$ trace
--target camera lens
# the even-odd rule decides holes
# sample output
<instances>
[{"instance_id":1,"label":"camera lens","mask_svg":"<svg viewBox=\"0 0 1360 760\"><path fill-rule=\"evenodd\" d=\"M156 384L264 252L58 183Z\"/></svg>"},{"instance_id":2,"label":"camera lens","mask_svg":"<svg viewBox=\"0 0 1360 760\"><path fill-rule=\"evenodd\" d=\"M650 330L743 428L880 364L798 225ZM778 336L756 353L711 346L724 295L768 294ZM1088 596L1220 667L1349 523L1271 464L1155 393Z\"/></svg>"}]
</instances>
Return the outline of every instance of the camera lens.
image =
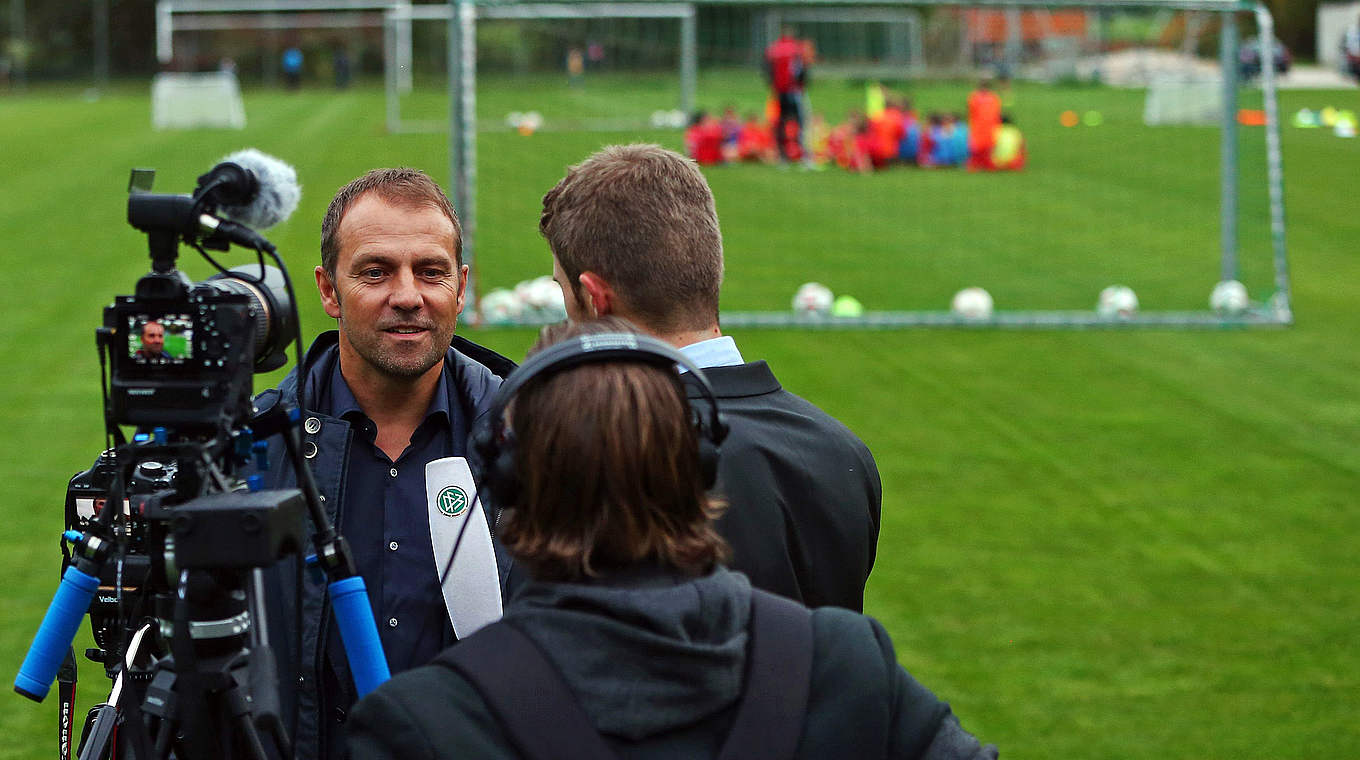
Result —
<instances>
[{"instance_id":1,"label":"camera lens","mask_svg":"<svg viewBox=\"0 0 1360 760\"><path fill-rule=\"evenodd\" d=\"M261 266L244 265L230 270L241 277L218 274L200 284L222 292L245 294L250 298L251 309L256 323L254 355L254 372L268 372L282 367L287 362L286 349L294 331L292 305L288 297L282 273L273 266L264 266L264 279L260 280Z\"/></svg>"}]
</instances>

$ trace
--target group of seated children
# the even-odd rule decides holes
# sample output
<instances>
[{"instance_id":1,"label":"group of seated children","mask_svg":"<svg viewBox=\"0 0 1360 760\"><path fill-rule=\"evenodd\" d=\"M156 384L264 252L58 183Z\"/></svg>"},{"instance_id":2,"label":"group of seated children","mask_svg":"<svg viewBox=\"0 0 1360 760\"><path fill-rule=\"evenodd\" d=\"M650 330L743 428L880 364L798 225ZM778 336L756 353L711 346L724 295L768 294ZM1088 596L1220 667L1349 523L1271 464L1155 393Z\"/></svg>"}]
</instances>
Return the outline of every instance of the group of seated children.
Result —
<instances>
[{"instance_id":1,"label":"group of seated children","mask_svg":"<svg viewBox=\"0 0 1360 760\"><path fill-rule=\"evenodd\" d=\"M774 135L776 120L760 119L752 112L744 120L738 118L733 108L728 106L721 119L703 111L696 112L685 134L685 143L687 154L701 165L711 165L747 161L774 163L778 157ZM797 154L797 134L793 132L794 150ZM797 128L790 122L790 130Z\"/></svg>"},{"instance_id":2,"label":"group of seated children","mask_svg":"<svg viewBox=\"0 0 1360 760\"><path fill-rule=\"evenodd\" d=\"M899 164L931 168L965 166L971 171L1019 170L1025 166L1027 156L1023 134L1001 110L1000 100L985 81L968 99L969 117L966 121L958 114L933 112L922 122L905 98L885 95L878 104L871 101L872 115L853 109L845 122L830 128L819 114L812 117L807 142L817 164L833 162L848 171L867 172ZM753 113L741 121L729 106L721 119L700 111L684 135L688 154L703 166L749 160L773 163L778 159L774 131L778 119L759 120ZM789 123L785 137L792 160L801 159L796 125Z\"/></svg>"}]
</instances>

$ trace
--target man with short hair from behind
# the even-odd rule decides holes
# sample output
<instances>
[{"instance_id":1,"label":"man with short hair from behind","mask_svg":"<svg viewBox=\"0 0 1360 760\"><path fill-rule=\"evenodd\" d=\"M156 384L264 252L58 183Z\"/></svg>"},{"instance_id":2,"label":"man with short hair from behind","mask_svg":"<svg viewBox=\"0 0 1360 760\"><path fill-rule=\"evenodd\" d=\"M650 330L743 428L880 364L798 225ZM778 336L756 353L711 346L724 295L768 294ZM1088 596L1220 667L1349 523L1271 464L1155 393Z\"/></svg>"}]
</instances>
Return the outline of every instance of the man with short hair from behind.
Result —
<instances>
[{"instance_id":1,"label":"man with short hair from behind","mask_svg":"<svg viewBox=\"0 0 1360 760\"><path fill-rule=\"evenodd\" d=\"M723 245L712 193L695 163L657 145L609 146L573 168L544 198L540 228L553 254L554 278L563 290L569 318L576 321L607 315L622 316L646 332L679 348L708 374L732 431L722 446L717 489L731 504L716 526L732 548L732 567L749 575L753 586L816 606L834 605L862 612L864 587L875 558L881 508L881 482L869 449L848 428L806 400L784 390L764 361L746 361L732 338L722 334L719 324L719 291L723 275Z\"/></svg>"}]
</instances>

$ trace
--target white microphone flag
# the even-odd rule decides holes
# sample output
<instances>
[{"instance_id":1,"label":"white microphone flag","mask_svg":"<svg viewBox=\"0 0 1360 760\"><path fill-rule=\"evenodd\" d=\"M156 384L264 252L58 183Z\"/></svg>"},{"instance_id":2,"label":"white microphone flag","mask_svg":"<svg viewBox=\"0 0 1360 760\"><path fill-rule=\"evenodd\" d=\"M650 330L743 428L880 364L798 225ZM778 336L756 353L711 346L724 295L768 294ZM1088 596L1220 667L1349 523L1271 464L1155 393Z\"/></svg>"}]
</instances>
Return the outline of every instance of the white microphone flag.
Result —
<instances>
[{"instance_id":1,"label":"white microphone flag","mask_svg":"<svg viewBox=\"0 0 1360 760\"><path fill-rule=\"evenodd\" d=\"M477 488L466 460L461 457L450 457L429 462L426 466L427 509L436 571L440 579L445 605L456 636L461 640L502 617L502 601L499 574L487 520L477 495Z\"/></svg>"}]
</instances>

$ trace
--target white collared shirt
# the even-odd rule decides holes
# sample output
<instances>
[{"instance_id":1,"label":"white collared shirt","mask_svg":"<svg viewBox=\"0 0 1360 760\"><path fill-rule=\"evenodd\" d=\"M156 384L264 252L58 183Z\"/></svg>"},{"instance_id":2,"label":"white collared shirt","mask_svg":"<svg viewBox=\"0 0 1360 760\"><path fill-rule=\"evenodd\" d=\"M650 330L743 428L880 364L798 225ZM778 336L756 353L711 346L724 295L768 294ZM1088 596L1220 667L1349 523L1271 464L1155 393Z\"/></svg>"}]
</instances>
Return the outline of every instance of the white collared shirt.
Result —
<instances>
[{"instance_id":1,"label":"white collared shirt","mask_svg":"<svg viewBox=\"0 0 1360 760\"><path fill-rule=\"evenodd\" d=\"M701 369L705 368L741 365L745 362L732 337L728 336L720 336L715 338L704 340L684 346L678 349L683 353Z\"/></svg>"}]
</instances>

